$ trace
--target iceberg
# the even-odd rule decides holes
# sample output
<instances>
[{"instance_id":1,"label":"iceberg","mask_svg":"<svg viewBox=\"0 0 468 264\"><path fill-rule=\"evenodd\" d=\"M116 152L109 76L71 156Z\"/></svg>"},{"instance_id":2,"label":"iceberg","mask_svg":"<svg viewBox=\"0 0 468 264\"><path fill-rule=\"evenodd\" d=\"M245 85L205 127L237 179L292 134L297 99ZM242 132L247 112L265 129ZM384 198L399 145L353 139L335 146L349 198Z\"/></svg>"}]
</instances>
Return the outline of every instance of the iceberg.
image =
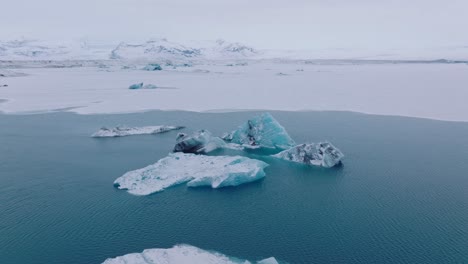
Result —
<instances>
[{"instance_id":1,"label":"iceberg","mask_svg":"<svg viewBox=\"0 0 468 264\"><path fill-rule=\"evenodd\" d=\"M210 186L213 188L218 188L228 186L234 186L258 180L265 177L264 168L269 165L262 161L239 156L209 156L192 154L188 154L180 153L173 153L151 165L143 168L128 172L114 181L114 184L117 188L127 190L130 194L139 195L148 195L153 193L162 191L171 186L181 184L187 182L187 186L191 187L204 186Z\"/></svg>"},{"instance_id":2,"label":"iceberg","mask_svg":"<svg viewBox=\"0 0 468 264\"><path fill-rule=\"evenodd\" d=\"M129 86L129 89L154 89L158 88L157 86L152 84L148 84L144 85L143 81L142 83L133 84Z\"/></svg>"},{"instance_id":3,"label":"iceberg","mask_svg":"<svg viewBox=\"0 0 468 264\"><path fill-rule=\"evenodd\" d=\"M176 144L173 151L175 152L194 153L207 153L212 151L216 149L224 147L226 144L221 138L215 137L207 130L200 130L195 132L190 135L183 133L178 133L176 140Z\"/></svg>"},{"instance_id":4,"label":"iceberg","mask_svg":"<svg viewBox=\"0 0 468 264\"><path fill-rule=\"evenodd\" d=\"M155 126L133 127L119 126L112 128L103 127L98 131L91 136L96 138L107 137L118 137L134 135L153 134L157 134L167 132L172 130L176 130L184 128L183 126L171 126L163 125L159 126Z\"/></svg>"},{"instance_id":5,"label":"iceberg","mask_svg":"<svg viewBox=\"0 0 468 264\"><path fill-rule=\"evenodd\" d=\"M174 247L167 249L158 248L150 249L146 249L141 253L134 253L128 254L114 258L108 258L101 264L251 264L255 263L260 264L278 264L275 258L272 257L267 259L256 262L252 262L247 260L243 260L227 256L218 252L205 250L189 245L175 245Z\"/></svg>"},{"instance_id":6,"label":"iceberg","mask_svg":"<svg viewBox=\"0 0 468 264\"><path fill-rule=\"evenodd\" d=\"M144 84L142 83L136 83L138 84L133 84L129 86L129 89L140 89L142 88Z\"/></svg>"},{"instance_id":7,"label":"iceberg","mask_svg":"<svg viewBox=\"0 0 468 264\"><path fill-rule=\"evenodd\" d=\"M341 163L341 160L345 155L338 149L328 142L319 142L321 143L304 144L298 145L274 155L272 156L274 157L298 163L301 163L309 165L320 166L327 168L330 168L337 165Z\"/></svg>"},{"instance_id":8,"label":"iceberg","mask_svg":"<svg viewBox=\"0 0 468 264\"><path fill-rule=\"evenodd\" d=\"M273 148L286 149L295 145L294 140L289 136L284 127L282 127L269 113L265 113L249 120L236 130L226 134L222 137L226 141L232 143L240 144L244 146L256 147Z\"/></svg>"},{"instance_id":9,"label":"iceberg","mask_svg":"<svg viewBox=\"0 0 468 264\"><path fill-rule=\"evenodd\" d=\"M158 71L162 70L162 68L159 64L155 63L149 63L151 64L147 64L143 69L143 70L150 71Z\"/></svg>"}]
</instances>

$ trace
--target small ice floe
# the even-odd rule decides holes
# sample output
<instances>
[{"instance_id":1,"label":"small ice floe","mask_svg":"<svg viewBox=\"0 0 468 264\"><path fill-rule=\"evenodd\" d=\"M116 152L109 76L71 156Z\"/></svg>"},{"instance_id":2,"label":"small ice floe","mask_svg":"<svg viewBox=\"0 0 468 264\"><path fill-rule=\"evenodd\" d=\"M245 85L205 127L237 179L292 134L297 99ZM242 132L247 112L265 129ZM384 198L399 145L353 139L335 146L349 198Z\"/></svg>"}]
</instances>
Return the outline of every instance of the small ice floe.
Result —
<instances>
[{"instance_id":1,"label":"small ice floe","mask_svg":"<svg viewBox=\"0 0 468 264\"><path fill-rule=\"evenodd\" d=\"M151 64L147 64L143 69L143 70L150 71L161 71L162 69L162 68L159 64L155 63L149 63Z\"/></svg>"},{"instance_id":2,"label":"small ice floe","mask_svg":"<svg viewBox=\"0 0 468 264\"><path fill-rule=\"evenodd\" d=\"M171 186L181 184L187 182L187 186L191 187L204 186L210 186L213 188L218 188L228 186L234 186L258 180L265 177L264 168L269 165L262 161L239 156L209 156L192 154L188 154L180 153L172 153L168 156L147 167L128 172L115 180L114 184L117 188L127 190L130 194L139 195L148 195L153 193L162 191Z\"/></svg>"},{"instance_id":3,"label":"small ice floe","mask_svg":"<svg viewBox=\"0 0 468 264\"><path fill-rule=\"evenodd\" d=\"M321 166L321 167L330 168L339 164L344 156L342 152L338 149L328 142L322 142L320 143L304 144L298 145L289 149L283 151L273 156L274 157L282 159L293 162L300 163L308 165Z\"/></svg>"},{"instance_id":4,"label":"small ice floe","mask_svg":"<svg viewBox=\"0 0 468 264\"><path fill-rule=\"evenodd\" d=\"M189 135L184 133L178 133L176 140L176 144L173 151L175 152L194 153L207 153L219 148L223 148L226 144L222 139L218 137L214 137L209 131L205 130L199 130Z\"/></svg>"},{"instance_id":5,"label":"small ice floe","mask_svg":"<svg viewBox=\"0 0 468 264\"><path fill-rule=\"evenodd\" d=\"M237 259L239 258L230 257L218 252L205 250L189 245L185 245L181 244L168 249L157 248L151 249L146 249L140 253L133 253L113 258L109 258L104 261L103 264L156 264L154 263L163 264L255 264L280 264L274 257L258 261L252 261Z\"/></svg>"},{"instance_id":6,"label":"small ice floe","mask_svg":"<svg viewBox=\"0 0 468 264\"><path fill-rule=\"evenodd\" d=\"M275 75L280 76L288 76L289 74L284 73L280 72Z\"/></svg>"},{"instance_id":7,"label":"small ice floe","mask_svg":"<svg viewBox=\"0 0 468 264\"><path fill-rule=\"evenodd\" d=\"M153 134L157 134L167 132L172 130L176 130L184 128L183 126L169 126L163 125L159 126L155 126L133 127L119 126L112 128L103 127L98 131L91 136L96 138L105 137L118 137L134 135Z\"/></svg>"},{"instance_id":8,"label":"small ice floe","mask_svg":"<svg viewBox=\"0 0 468 264\"><path fill-rule=\"evenodd\" d=\"M133 84L129 86L129 89L135 90L136 89L154 89L159 88L155 85L151 84L146 84L146 86L143 82L141 83Z\"/></svg>"},{"instance_id":9,"label":"small ice floe","mask_svg":"<svg viewBox=\"0 0 468 264\"><path fill-rule=\"evenodd\" d=\"M286 149L295 145L294 141L286 131L284 127L279 124L269 113L265 113L249 120L238 128L237 130L225 134L222 138L228 142L242 145L246 147L259 148L259 147L268 148Z\"/></svg>"}]
</instances>

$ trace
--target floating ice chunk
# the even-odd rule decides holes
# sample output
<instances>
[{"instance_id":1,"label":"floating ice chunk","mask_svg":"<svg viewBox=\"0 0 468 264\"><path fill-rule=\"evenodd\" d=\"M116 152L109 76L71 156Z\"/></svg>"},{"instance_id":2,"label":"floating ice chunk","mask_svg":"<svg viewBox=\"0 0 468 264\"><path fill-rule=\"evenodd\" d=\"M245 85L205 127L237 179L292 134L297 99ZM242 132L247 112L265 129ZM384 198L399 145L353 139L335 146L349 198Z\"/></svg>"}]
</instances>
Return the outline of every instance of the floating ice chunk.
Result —
<instances>
[{"instance_id":1,"label":"floating ice chunk","mask_svg":"<svg viewBox=\"0 0 468 264\"><path fill-rule=\"evenodd\" d=\"M276 148L285 149L295 145L294 140L289 136L284 127L282 127L268 112L249 120L236 130L226 134L223 136L223 140L233 143L255 147Z\"/></svg>"},{"instance_id":2,"label":"floating ice chunk","mask_svg":"<svg viewBox=\"0 0 468 264\"><path fill-rule=\"evenodd\" d=\"M150 71L158 71L162 70L162 68L159 64L155 63L150 63L152 64L147 64L143 69L143 70Z\"/></svg>"},{"instance_id":3,"label":"floating ice chunk","mask_svg":"<svg viewBox=\"0 0 468 264\"><path fill-rule=\"evenodd\" d=\"M173 153L155 163L144 168L128 172L114 181L114 185L121 189L125 189L130 193L136 195L148 195L152 193L159 192L171 186L188 182L187 185L192 187L201 186L210 186L213 188L218 188L228 186L235 186L260 179L265 176L264 168L269 165L264 162L239 156L210 156L191 154L177 153Z\"/></svg>"},{"instance_id":4,"label":"floating ice chunk","mask_svg":"<svg viewBox=\"0 0 468 264\"><path fill-rule=\"evenodd\" d=\"M224 141L220 138L212 136L210 132L206 130L201 130L195 132L190 135L184 133L180 133L177 135L176 144L173 151L175 152L194 153L207 153L212 151L216 149L224 147L226 145Z\"/></svg>"},{"instance_id":5,"label":"floating ice chunk","mask_svg":"<svg viewBox=\"0 0 468 264\"><path fill-rule=\"evenodd\" d=\"M141 89L143 86L143 82L141 83L133 84L129 86L129 89Z\"/></svg>"},{"instance_id":6,"label":"floating ice chunk","mask_svg":"<svg viewBox=\"0 0 468 264\"><path fill-rule=\"evenodd\" d=\"M108 128L104 127L92 135L92 137L118 137L134 135L150 134L154 134L163 133L168 131L181 129L185 127L181 126L170 126L163 125L159 126L154 126L136 127L132 127L118 126L114 128Z\"/></svg>"},{"instance_id":7,"label":"floating ice chunk","mask_svg":"<svg viewBox=\"0 0 468 264\"><path fill-rule=\"evenodd\" d=\"M273 156L279 158L290 161L310 165L320 166L328 168L332 167L340 163L344 156L341 151L328 142L320 142L322 143L304 144L298 145L289 149L283 151Z\"/></svg>"},{"instance_id":8,"label":"floating ice chunk","mask_svg":"<svg viewBox=\"0 0 468 264\"><path fill-rule=\"evenodd\" d=\"M267 259L256 262L252 262L231 257L225 255L214 251L208 251L189 245L177 245L168 249L154 248L156 249L147 249L140 253L133 253L113 258L106 259L102 264L250 264L254 263L261 264L278 264L275 258L272 257Z\"/></svg>"},{"instance_id":9,"label":"floating ice chunk","mask_svg":"<svg viewBox=\"0 0 468 264\"><path fill-rule=\"evenodd\" d=\"M148 84L144 85L143 81L142 83L133 84L129 86L129 89L154 89L158 88L157 86L152 84Z\"/></svg>"}]
</instances>

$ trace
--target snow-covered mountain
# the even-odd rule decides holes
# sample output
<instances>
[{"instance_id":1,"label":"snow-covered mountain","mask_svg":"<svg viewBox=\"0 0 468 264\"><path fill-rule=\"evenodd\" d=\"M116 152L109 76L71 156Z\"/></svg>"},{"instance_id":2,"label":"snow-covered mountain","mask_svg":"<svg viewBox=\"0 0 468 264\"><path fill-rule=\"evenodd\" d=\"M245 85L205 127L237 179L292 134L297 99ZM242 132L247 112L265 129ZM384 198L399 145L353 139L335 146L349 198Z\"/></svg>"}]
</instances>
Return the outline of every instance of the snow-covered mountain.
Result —
<instances>
[{"instance_id":1,"label":"snow-covered mountain","mask_svg":"<svg viewBox=\"0 0 468 264\"><path fill-rule=\"evenodd\" d=\"M116 48L111 51L110 58L113 59L156 59L183 60L192 59L196 60L201 59L210 59L214 60L231 59L245 59L260 54L260 52L251 47L238 43L233 43L222 40L218 40L215 42L193 42L186 45L169 41L163 38L164 39L155 39L139 44L130 44L122 42Z\"/></svg>"},{"instance_id":2,"label":"snow-covered mountain","mask_svg":"<svg viewBox=\"0 0 468 264\"><path fill-rule=\"evenodd\" d=\"M247 57L257 55L259 55L260 52L251 47L235 42L233 43L227 42L223 40L217 40L215 45L213 49L214 54L222 55L222 57Z\"/></svg>"},{"instance_id":3,"label":"snow-covered mountain","mask_svg":"<svg viewBox=\"0 0 468 264\"><path fill-rule=\"evenodd\" d=\"M29 40L23 40L0 41L0 58L3 59L15 60L16 59L49 59L68 54L71 52L70 48L65 46L59 45L55 45L48 43L44 43L39 41Z\"/></svg>"},{"instance_id":4,"label":"snow-covered mountain","mask_svg":"<svg viewBox=\"0 0 468 264\"><path fill-rule=\"evenodd\" d=\"M18 40L4 41L0 41L0 60L25 60L23 61L32 60L97 60L108 59L110 50L116 45L102 44L90 44L85 41L67 42L48 42L39 40L23 39Z\"/></svg>"},{"instance_id":5,"label":"snow-covered mountain","mask_svg":"<svg viewBox=\"0 0 468 264\"><path fill-rule=\"evenodd\" d=\"M201 55L201 50L196 48L188 47L178 43L168 41L167 39L155 39L139 44L129 44L124 42L120 43L117 47L112 50L110 54L110 59L158 59L162 58L169 59L178 59L198 57Z\"/></svg>"},{"instance_id":6,"label":"snow-covered mountain","mask_svg":"<svg viewBox=\"0 0 468 264\"><path fill-rule=\"evenodd\" d=\"M25 39L8 41L0 41L0 60L94 60L156 60L154 59L175 61L180 60L201 60L208 59L212 60L235 59L245 59L260 54L260 52L249 46L238 43L233 43L222 40L206 42L194 42L187 44L182 44L162 38L158 39L154 39L141 43L132 43L122 42L119 44L98 44L85 41L62 43L56 43Z\"/></svg>"},{"instance_id":7,"label":"snow-covered mountain","mask_svg":"<svg viewBox=\"0 0 468 264\"><path fill-rule=\"evenodd\" d=\"M426 48L413 48L382 50L378 47L362 49L357 48L351 49L334 48L302 50L258 50L247 45L236 42L230 42L222 40L212 41L194 41L181 43L168 40L164 38L157 38L139 43L128 42L114 43L101 43L88 41L62 42L48 42L36 40L23 39L7 41L0 40L0 61L38 61L49 60L53 61L76 60L108 60L117 61L124 60L155 61L176 63L231 60L260 59L305 60L349 60L370 61L374 60L391 61L395 60L402 61L432 61L439 62L468 61L468 49L467 45Z\"/></svg>"}]
</instances>

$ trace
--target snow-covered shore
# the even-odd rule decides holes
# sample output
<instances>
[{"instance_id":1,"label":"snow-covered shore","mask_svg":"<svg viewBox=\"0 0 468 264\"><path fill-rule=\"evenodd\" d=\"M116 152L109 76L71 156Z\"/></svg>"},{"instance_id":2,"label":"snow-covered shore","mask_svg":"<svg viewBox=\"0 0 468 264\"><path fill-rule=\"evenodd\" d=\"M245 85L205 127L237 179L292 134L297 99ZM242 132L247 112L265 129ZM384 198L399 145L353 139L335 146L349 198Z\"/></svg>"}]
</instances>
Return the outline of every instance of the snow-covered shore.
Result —
<instances>
[{"instance_id":1,"label":"snow-covered shore","mask_svg":"<svg viewBox=\"0 0 468 264\"><path fill-rule=\"evenodd\" d=\"M0 98L7 101L0 103L0 111L7 114L58 111L70 111L83 114L135 112L153 110L220 111L253 110L283 110L292 111L315 110L329 110L352 111L373 114L407 116L456 121L468 121L468 105L465 101L468 96L468 64L440 64L436 63L422 64L396 64L388 63L376 64L356 63L345 64L333 63L320 65L301 62L250 61L246 63L232 66L228 64L204 64L181 68L166 67L161 71L154 72L142 71L136 66L130 69L120 66L112 66L108 68L90 67L56 68L29 68L11 69L25 74L20 77L5 77L0 80L9 86L0 88ZM144 90L131 90L127 89L130 84L139 82L153 83L166 89Z\"/></svg>"}]
</instances>

